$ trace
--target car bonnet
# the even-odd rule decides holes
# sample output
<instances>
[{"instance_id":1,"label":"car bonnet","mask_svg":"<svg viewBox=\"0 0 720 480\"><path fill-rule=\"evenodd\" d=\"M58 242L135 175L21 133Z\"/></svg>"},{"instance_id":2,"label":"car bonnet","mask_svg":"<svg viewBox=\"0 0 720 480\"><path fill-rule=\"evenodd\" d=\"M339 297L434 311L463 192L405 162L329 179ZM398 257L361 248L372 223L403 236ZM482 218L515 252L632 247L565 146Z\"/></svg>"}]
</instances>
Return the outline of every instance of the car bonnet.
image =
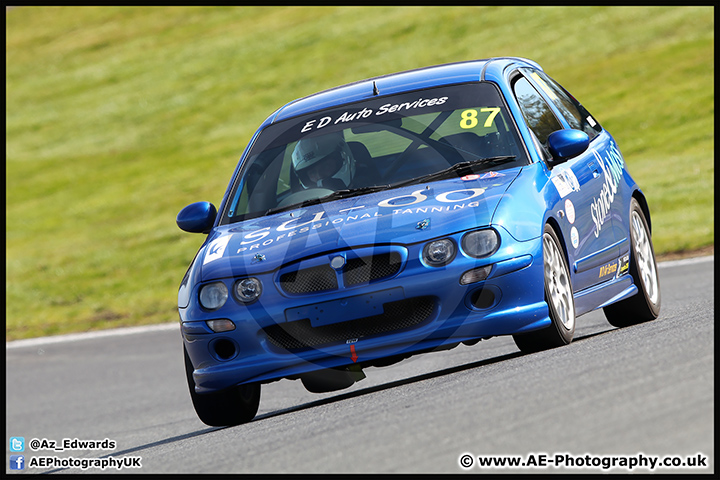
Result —
<instances>
[{"instance_id":1,"label":"car bonnet","mask_svg":"<svg viewBox=\"0 0 720 480\"><path fill-rule=\"evenodd\" d=\"M498 171L484 172L444 181L413 185L314 205L219 227L214 230L200 255L202 281L258 274L275 270L282 266L303 258L346 249L385 244L413 244L478 227L489 225L494 211L503 194L522 169L514 168Z\"/></svg>"}]
</instances>

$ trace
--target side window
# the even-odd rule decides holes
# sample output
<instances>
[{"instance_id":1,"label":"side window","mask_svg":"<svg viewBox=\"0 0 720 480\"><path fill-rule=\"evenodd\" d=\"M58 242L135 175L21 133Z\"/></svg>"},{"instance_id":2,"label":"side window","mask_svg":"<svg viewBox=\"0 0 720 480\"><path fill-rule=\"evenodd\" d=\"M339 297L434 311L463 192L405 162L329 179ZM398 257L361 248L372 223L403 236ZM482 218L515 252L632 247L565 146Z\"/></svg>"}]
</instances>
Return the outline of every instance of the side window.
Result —
<instances>
[{"instance_id":1,"label":"side window","mask_svg":"<svg viewBox=\"0 0 720 480\"><path fill-rule=\"evenodd\" d=\"M529 74L545 92L571 127L571 128L583 131L588 134L591 140L601 132L602 128L598 123L582 105L560 85L542 71L534 71L527 69L523 69L526 73L533 72Z\"/></svg>"},{"instance_id":2,"label":"side window","mask_svg":"<svg viewBox=\"0 0 720 480\"><path fill-rule=\"evenodd\" d=\"M563 127L553 113L550 107L525 77L520 76L513 86L514 92L526 122L528 126L533 132L543 147L547 147L547 138L552 132L563 129Z\"/></svg>"}]
</instances>

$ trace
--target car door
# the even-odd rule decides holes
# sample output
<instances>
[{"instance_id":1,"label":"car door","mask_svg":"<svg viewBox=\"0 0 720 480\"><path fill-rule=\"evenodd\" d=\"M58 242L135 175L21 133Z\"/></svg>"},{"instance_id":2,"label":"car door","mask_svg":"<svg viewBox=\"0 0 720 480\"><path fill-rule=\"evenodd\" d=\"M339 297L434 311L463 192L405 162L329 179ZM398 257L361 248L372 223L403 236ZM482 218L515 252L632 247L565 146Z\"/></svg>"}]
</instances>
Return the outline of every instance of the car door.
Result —
<instances>
[{"instance_id":1,"label":"car door","mask_svg":"<svg viewBox=\"0 0 720 480\"><path fill-rule=\"evenodd\" d=\"M600 126L596 119L585 109L580 102L558 83L542 71L533 71L529 68L531 77L546 95L568 127L586 132L591 140L590 151L595 158L591 160L593 175L599 176L603 179L600 189L596 191L590 206L591 215L596 235L603 235L614 240L613 248L598 252L597 256L581 260L578 265L579 270L596 269L600 281L610 280L621 274L627 264L629 248L628 233L629 232L627 207L632 193L627 184L624 159L612 136ZM621 258L620 263L615 263L616 258Z\"/></svg>"},{"instance_id":2,"label":"car door","mask_svg":"<svg viewBox=\"0 0 720 480\"><path fill-rule=\"evenodd\" d=\"M547 196L552 215L556 218L566 245L571 272L574 293L605 281L599 267L616 261L617 255L610 215L599 216L593 207L604 185L603 165L598 159L596 151L603 147L603 139L595 132L587 150L574 158L548 169L549 179L556 192L550 192ZM551 98L536 79L532 69L520 69L520 74L512 78L513 91L528 126L537 139L537 148L546 161L550 156L547 148L547 138L554 131L570 127L567 121L550 106Z\"/></svg>"}]
</instances>

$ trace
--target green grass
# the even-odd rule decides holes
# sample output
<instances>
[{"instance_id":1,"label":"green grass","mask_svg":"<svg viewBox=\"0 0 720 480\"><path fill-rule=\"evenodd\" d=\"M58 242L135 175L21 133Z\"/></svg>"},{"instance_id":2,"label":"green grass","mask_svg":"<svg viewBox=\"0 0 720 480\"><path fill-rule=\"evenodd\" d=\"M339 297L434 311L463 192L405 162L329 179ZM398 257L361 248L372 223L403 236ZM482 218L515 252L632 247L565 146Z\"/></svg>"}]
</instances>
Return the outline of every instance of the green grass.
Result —
<instances>
[{"instance_id":1,"label":"green grass","mask_svg":"<svg viewBox=\"0 0 720 480\"><path fill-rule=\"evenodd\" d=\"M295 98L357 79L434 64L503 55L525 56L535 60L580 99L617 139L631 172L649 198L655 245L658 253L695 249L714 244L714 12L712 7L237 7L233 8L23 7L7 11L6 30L6 318L6 340L176 320L176 288L203 237L183 233L174 225L177 212L188 203L204 199L219 204L237 159L257 126L272 111Z\"/></svg>"}]
</instances>

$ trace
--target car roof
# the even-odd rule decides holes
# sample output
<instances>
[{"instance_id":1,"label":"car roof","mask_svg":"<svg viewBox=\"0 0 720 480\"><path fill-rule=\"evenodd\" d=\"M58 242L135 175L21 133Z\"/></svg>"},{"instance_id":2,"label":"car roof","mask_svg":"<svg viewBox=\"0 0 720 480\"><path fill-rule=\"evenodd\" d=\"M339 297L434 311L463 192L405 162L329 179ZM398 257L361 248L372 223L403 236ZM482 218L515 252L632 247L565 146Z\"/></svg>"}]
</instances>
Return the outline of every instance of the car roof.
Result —
<instances>
[{"instance_id":1,"label":"car roof","mask_svg":"<svg viewBox=\"0 0 720 480\"><path fill-rule=\"evenodd\" d=\"M541 69L538 64L530 60L518 57L496 57L492 58L451 63L421 68L374 77L329 89L292 101L276 111L264 122L263 126L318 110L371 98L376 95L388 95L438 86L470 82L484 80L486 72L492 63L492 70L501 72L510 65L519 64Z\"/></svg>"}]
</instances>

